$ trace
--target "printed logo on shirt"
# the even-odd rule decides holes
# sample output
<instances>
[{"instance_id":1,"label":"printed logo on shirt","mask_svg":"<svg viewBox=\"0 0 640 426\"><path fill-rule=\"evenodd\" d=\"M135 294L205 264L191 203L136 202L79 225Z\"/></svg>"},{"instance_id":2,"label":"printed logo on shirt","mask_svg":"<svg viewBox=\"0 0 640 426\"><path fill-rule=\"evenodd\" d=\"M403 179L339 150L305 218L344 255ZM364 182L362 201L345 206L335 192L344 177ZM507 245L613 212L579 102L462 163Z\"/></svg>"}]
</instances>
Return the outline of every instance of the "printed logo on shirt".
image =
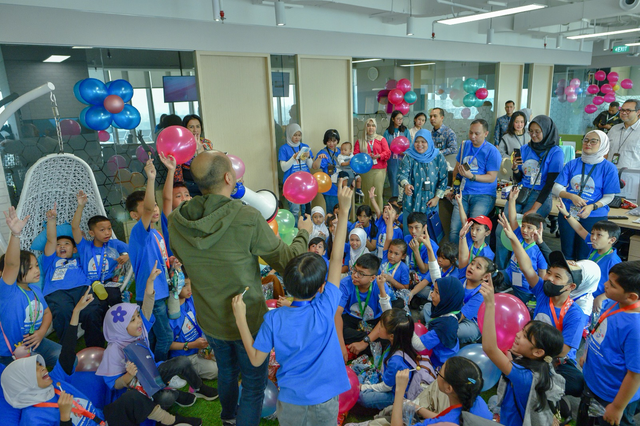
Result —
<instances>
[{"instance_id":1,"label":"printed logo on shirt","mask_svg":"<svg viewBox=\"0 0 640 426\"><path fill-rule=\"evenodd\" d=\"M594 195L595 189L595 183L592 177L589 177L584 187L582 198L589 198ZM581 181L583 178L581 174L573 176L570 182L571 188L577 193L580 191Z\"/></svg>"},{"instance_id":2,"label":"printed logo on shirt","mask_svg":"<svg viewBox=\"0 0 640 426\"><path fill-rule=\"evenodd\" d=\"M95 275L97 268L94 260L97 259L98 263L103 265L103 272L107 272L109 269L109 259L114 260L118 258L119 254L116 249L111 247L107 247L105 251L105 256L107 260L103 263L101 258L101 254L95 253L95 259L93 255L89 260L88 264L87 269L89 273L93 273Z\"/></svg>"},{"instance_id":3,"label":"printed logo on shirt","mask_svg":"<svg viewBox=\"0 0 640 426\"><path fill-rule=\"evenodd\" d=\"M350 308L350 312L352 316L359 318L361 318L360 311L360 309L358 304L357 302L353 304L352 304ZM368 321L374 319L374 314L373 309L369 306L368 305L365 309L364 314L364 318L361 319L363 319ZM364 304L364 301L361 302Z\"/></svg>"},{"instance_id":4,"label":"printed logo on shirt","mask_svg":"<svg viewBox=\"0 0 640 426\"><path fill-rule=\"evenodd\" d=\"M30 304L25 307L24 314L23 330L23 334L28 334L32 325L33 325L36 330L40 327L43 317L44 310L42 304L35 300L30 300ZM32 315L36 316L35 317L35 325L32 319Z\"/></svg>"},{"instance_id":5,"label":"printed logo on shirt","mask_svg":"<svg viewBox=\"0 0 640 426\"><path fill-rule=\"evenodd\" d=\"M195 317L191 311L185 315L189 318L185 318L182 327L182 333L184 334L186 341L195 341L199 337L198 332L194 325L196 321Z\"/></svg>"},{"instance_id":6,"label":"printed logo on shirt","mask_svg":"<svg viewBox=\"0 0 640 426\"><path fill-rule=\"evenodd\" d=\"M607 330L608 319L605 319L600 325L595 333L592 334L592 339L600 345L603 341L606 336Z\"/></svg>"},{"instance_id":7,"label":"printed logo on shirt","mask_svg":"<svg viewBox=\"0 0 640 426\"><path fill-rule=\"evenodd\" d=\"M68 270L79 269L79 265L77 259L58 259L54 265L55 269L52 279L54 281L63 280Z\"/></svg>"},{"instance_id":8,"label":"printed logo on shirt","mask_svg":"<svg viewBox=\"0 0 640 426\"><path fill-rule=\"evenodd\" d=\"M377 250L377 256L380 258L384 257L383 256L383 250L386 240L386 232L382 233L380 233L378 237Z\"/></svg>"},{"instance_id":9,"label":"printed logo on shirt","mask_svg":"<svg viewBox=\"0 0 640 426\"><path fill-rule=\"evenodd\" d=\"M463 158L463 164L469 164L470 168L470 171L474 172L478 172L479 168L478 164L478 160L477 155L475 159L472 155L469 155ZM472 157L473 159L471 162Z\"/></svg>"},{"instance_id":10,"label":"printed logo on shirt","mask_svg":"<svg viewBox=\"0 0 640 426\"><path fill-rule=\"evenodd\" d=\"M74 426L88 426L94 423L87 417L71 412L70 417L71 421ZM88 410L88 411L92 411L92 404L88 400L79 398L74 398L75 402L79 404L82 407Z\"/></svg>"},{"instance_id":11,"label":"printed logo on shirt","mask_svg":"<svg viewBox=\"0 0 640 426\"><path fill-rule=\"evenodd\" d=\"M523 167L522 165L524 175L528 177L531 185L536 186L541 184L542 175L540 172L539 162L534 159L529 159L523 163ZM537 179L535 183L532 183L531 180L536 177L537 175Z\"/></svg>"}]
</instances>

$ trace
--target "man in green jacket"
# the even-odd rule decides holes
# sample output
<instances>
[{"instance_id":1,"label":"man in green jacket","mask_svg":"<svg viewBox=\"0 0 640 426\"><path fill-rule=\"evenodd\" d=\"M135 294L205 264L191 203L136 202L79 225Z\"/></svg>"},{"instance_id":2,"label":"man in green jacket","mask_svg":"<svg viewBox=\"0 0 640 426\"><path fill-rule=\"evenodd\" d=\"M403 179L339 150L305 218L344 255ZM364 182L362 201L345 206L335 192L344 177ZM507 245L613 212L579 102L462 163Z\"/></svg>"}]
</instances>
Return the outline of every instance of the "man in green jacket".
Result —
<instances>
[{"instance_id":1,"label":"man in green jacket","mask_svg":"<svg viewBox=\"0 0 640 426\"><path fill-rule=\"evenodd\" d=\"M263 316L267 311L262 289L258 258L261 257L280 274L291 259L306 251L312 223L308 215L298 223L299 232L290 247L277 237L257 209L229 197L235 188L236 176L230 160L224 153L211 151L199 154L191 163L191 172L203 195L183 203L168 216L171 249L184 266L191 280L198 321L214 351L219 369L218 386L222 407L221 418L224 425L258 425L268 372L268 360L260 367L252 367L244 348L231 307L231 298L247 289L244 298L247 308L247 319L252 335L256 335L263 321ZM238 373L242 374L242 396L238 410Z\"/></svg>"}]
</instances>

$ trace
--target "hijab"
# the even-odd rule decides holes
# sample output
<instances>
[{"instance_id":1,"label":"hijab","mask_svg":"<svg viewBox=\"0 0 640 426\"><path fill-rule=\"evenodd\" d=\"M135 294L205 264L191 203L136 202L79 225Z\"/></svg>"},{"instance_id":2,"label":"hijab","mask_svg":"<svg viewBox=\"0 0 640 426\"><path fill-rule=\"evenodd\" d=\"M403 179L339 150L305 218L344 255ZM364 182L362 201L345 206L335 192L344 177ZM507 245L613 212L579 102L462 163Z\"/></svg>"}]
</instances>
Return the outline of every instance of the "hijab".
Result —
<instances>
[{"instance_id":1,"label":"hijab","mask_svg":"<svg viewBox=\"0 0 640 426\"><path fill-rule=\"evenodd\" d=\"M114 376L123 374L126 370L126 365L124 352L124 348L130 344L139 341L149 347L148 337L146 327L142 324L142 334L137 337L132 336L128 333L127 328L134 314L140 309L137 304L127 303L120 303L110 308L106 314L103 323L103 332L108 345L107 349L104 351L103 358L96 372L97 376Z\"/></svg>"},{"instance_id":2,"label":"hijab","mask_svg":"<svg viewBox=\"0 0 640 426\"><path fill-rule=\"evenodd\" d=\"M317 207L312 208L311 213L312 218L314 214L317 213L321 214L323 218L322 222L319 226L313 223L313 229L309 239L310 240L316 237L320 237L320 233L324 234L324 240L329 236L329 232L327 227L325 223L325 213L323 208L319 206L315 206Z\"/></svg>"},{"instance_id":3,"label":"hijab","mask_svg":"<svg viewBox=\"0 0 640 426\"><path fill-rule=\"evenodd\" d=\"M410 147L405 153L405 154L409 156L415 160L420 163L428 163L434 160L439 154L439 150L435 148L432 137L431 132L425 129L420 129L416 134L413 142ZM427 149L424 154L420 154L415 148L415 140L419 137L421 137L427 141L428 145Z\"/></svg>"},{"instance_id":4,"label":"hijab","mask_svg":"<svg viewBox=\"0 0 640 426\"><path fill-rule=\"evenodd\" d=\"M294 123L290 123L286 128L286 143L290 146L294 148L297 148L300 144L300 142L296 143L293 143L292 139L293 135L297 132L301 132L301 128L298 124Z\"/></svg>"},{"instance_id":5,"label":"hijab","mask_svg":"<svg viewBox=\"0 0 640 426\"><path fill-rule=\"evenodd\" d=\"M543 133L543 140L537 144L530 140L529 145L534 152L540 157L546 152L558 145L559 137L558 131L554 123L550 117L543 115L538 115L530 122L529 127L532 123L536 123L541 129Z\"/></svg>"},{"instance_id":6,"label":"hijab","mask_svg":"<svg viewBox=\"0 0 640 426\"><path fill-rule=\"evenodd\" d=\"M593 302L593 297L592 293L597 290L601 276L601 271L599 266L594 262L590 260L580 260L575 263L582 269L582 281L580 285L570 293L570 296L579 307L581 308L585 315L590 316L592 312Z\"/></svg>"},{"instance_id":7,"label":"hijab","mask_svg":"<svg viewBox=\"0 0 640 426\"><path fill-rule=\"evenodd\" d=\"M458 341L458 317L455 315L450 315L454 312L460 311L464 303L465 290L459 279L452 276L436 279L440 296L440 301L438 305L432 307L432 319L428 325L429 330L435 331L441 343L449 349L454 348Z\"/></svg>"},{"instance_id":8,"label":"hijab","mask_svg":"<svg viewBox=\"0 0 640 426\"><path fill-rule=\"evenodd\" d=\"M367 239L366 232L361 228L353 228L349 235L349 239L351 235L356 235L359 239L361 243L359 249L355 250L350 247L350 252L349 269L351 269L359 257L364 254L368 254L369 250L366 247L366 243Z\"/></svg>"},{"instance_id":9,"label":"hijab","mask_svg":"<svg viewBox=\"0 0 640 426\"><path fill-rule=\"evenodd\" d=\"M1 378L1 383L5 399L11 406L17 409L23 409L44 402L48 401L54 397L55 393L53 385L43 389L38 386L36 371L38 361L43 367L45 364L44 358L40 355L37 355L15 360L9 364L3 372Z\"/></svg>"},{"instance_id":10,"label":"hijab","mask_svg":"<svg viewBox=\"0 0 640 426\"><path fill-rule=\"evenodd\" d=\"M610 148L610 144L609 140L608 135L603 132L599 130L594 130L587 133L587 135L590 133L596 133L601 141L599 149L595 154L588 154L584 153L584 147L581 156L583 163L594 165L600 163L605 160L604 156L608 154Z\"/></svg>"}]
</instances>

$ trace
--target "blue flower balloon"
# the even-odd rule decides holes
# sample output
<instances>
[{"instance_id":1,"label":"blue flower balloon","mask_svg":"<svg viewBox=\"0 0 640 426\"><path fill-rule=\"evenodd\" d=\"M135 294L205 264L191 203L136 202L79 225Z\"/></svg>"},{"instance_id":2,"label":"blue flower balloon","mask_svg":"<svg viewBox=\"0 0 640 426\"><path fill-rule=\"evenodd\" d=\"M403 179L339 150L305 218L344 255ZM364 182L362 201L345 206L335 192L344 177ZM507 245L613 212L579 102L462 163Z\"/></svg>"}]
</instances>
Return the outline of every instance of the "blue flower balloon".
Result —
<instances>
[{"instance_id":1,"label":"blue flower balloon","mask_svg":"<svg viewBox=\"0 0 640 426\"><path fill-rule=\"evenodd\" d=\"M123 129L132 129L136 127L140 124L141 118L139 111L131 105L125 103L124 109L120 113L112 115L113 119L113 122Z\"/></svg>"},{"instance_id":2,"label":"blue flower balloon","mask_svg":"<svg viewBox=\"0 0 640 426\"><path fill-rule=\"evenodd\" d=\"M79 88L79 93L82 99L86 100L86 103L98 106L102 106L105 98L108 94L105 84L101 81L93 78L87 78L80 83Z\"/></svg>"},{"instance_id":3,"label":"blue flower balloon","mask_svg":"<svg viewBox=\"0 0 640 426\"><path fill-rule=\"evenodd\" d=\"M108 93L110 95L115 95L120 96L125 103L131 100L134 92L131 84L127 80L120 79L109 82Z\"/></svg>"},{"instance_id":4,"label":"blue flower balloon","mask_svg":"<svg viewBox=\"0 0 640 426\"><path fill-rule=\"evenodd\" d=\"M97 106L91 106L86 112L84 118L87 127L93 130L99 131L107 129L111 124L112 118L112 114L108 112L105 108Z\"/></svg>"}]
</instances>

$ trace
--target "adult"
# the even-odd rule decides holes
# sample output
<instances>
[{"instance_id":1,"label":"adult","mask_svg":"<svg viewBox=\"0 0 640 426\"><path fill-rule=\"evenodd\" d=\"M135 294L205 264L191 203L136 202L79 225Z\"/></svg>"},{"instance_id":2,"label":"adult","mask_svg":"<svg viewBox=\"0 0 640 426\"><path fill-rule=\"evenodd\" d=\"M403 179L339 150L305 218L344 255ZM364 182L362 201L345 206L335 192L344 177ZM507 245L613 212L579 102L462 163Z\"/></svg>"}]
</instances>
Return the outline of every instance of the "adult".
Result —
<instances>
[{"instance_id":1,"label":"adult","mask_svg":"<svg viewBox=\"0 0 640 426\"><path fill-rule=\"evenodd\" d=\"M286 144L280 147L278 158L281 168L284 172L283 183L287 180L290 175L296 172L301 171L310 172L313 162L313 155L308 145L301 142L302 134L300 126L295 123L290 123L286 128L285 132L286 140ZM303 205L295 204L287 200L290 212L297 218L300 213L305 214L311 214L311 209L310 204Z\"/></svg>"},{"instance_id":2,"label":"adult","mask_svg":"<svg viewBox=\"0 0 640 426\"><path fill-rule=\"evenodd\" d=\"M508 100L505 104L505 110L506 114L502 116L497 118L494 133L494 142L496 145L501 141L503 135L506 134L511 117L515 109L515 104L513 100Z\"/></svg>"},{"instance_id":3,"label":"adult","mask_svg":"<svg viewBox=\"0 0 640 426\"><path fill-rule=\"evenodd\" d=\"M590 233L594 223L607 218L610 209L608 205L616 194L620 192L620 184L616 168L611 161L607 161L605 157L609 151L610 145L608 135L598 129L586 134L583 140L582 155L566 164L554 183L553 194L563 199L567 211ZM559 226L562 251L568 259L574 260L586 259L591 249L575 232L564 216L559 215Z\"/></svg>"},{"instance_id":4,"label":"adult","mask_svg":"<svg viewBox=\"0 0 640 426\"><path fill-rule=\"evenodd\" d=\"M505 158L510 157L514 150L515 149L519 149L530 141L529 135L524 131L528 120L525 114L520 111L518 111L512 114L506 133L502 137L497 145L502 157Z\"/></svg>"},{"instance_id":5,"label":"adult","mask_svg":"<svg viewBox=\"0 0 640 426\"><path fill-rule=\"evenodd\" d=\"M438 149L443 156L446 156L457 152L457 139L454 131L443 123L445 116L445 111L441 108L432 108L429 115L430 122L433 127L431 134L436 149Z\"/></svg>"},{"instance_id":6,"label":"adult","mask_svg":"<svg viewBox=\"0 0 640 426\"><path fill-rule=\"evenodd\" d=\"M608 133L611 128L615 125L620 124L623 122L619 114L619 108L620 106L618 102L614 101L609 104L608 110L601 112L596 118L593 122L593 124L598 130L602 130L604 133Z\"/></svg>"},{"instance_id":7,"label":"adult","mask_svg":"<svg viewBox=\"0 0 640 426\"><path fill-rule=\"evenodd\" d=\"M610 153L612 154L607 157L618 169L627 168L636 169L640 167L640 125L638 120L638 116L640 108L640 100L636 99L628 99L620 108L619 113L622 123L614 126L610 129L608 134L611 146Z\"/></svg>"},{"instance_id":8,"label":"adult","mask_svg":"<svg viewBox=\"0 0 640 426\"><path fill-rule=\"evenodd\" d=\"M471 123L469 131L469 140L464 141L456 157L457 161L454 170L454 174L459 174L461 179L460 189L462 197L462 204L468 218L472 218L483 215L487 216L495 206L497 186L497 174L501 164L500 153L496 147L486 141L489 131L487 122L482 119L476 119ZM457 243L459 239L459 233L462 227L458 203L454 203L451 221L449 240L453 243Z\"/></svg>"},{"instance_id":9,"label":"adult","mask_svg":"<svg viewBox=\"0 0 640 426\"><path fill-rule=\"evenodd\" d=\"M390 123L383 136L386 140L389 146L396 137L400 136L404 136L411 141L409 131L403 123L403 114L399 111L396 110L392 112ZM402 160L403 154L391 154L391 156L387 163L387 174L393 197L398 197L397 175L398 167L401 160Z\"/></svg>"},{"instance_id":10,"label":"adult","mask_svg":"<svg viewBox=\"0 0 640 426\"><path fill-rule=\"evenodd\" d=\"M313 169L320 169L331 177L333 182L335 174L335 181L329 191L323 194L327 212L333 211L334 207L338 204L337 191L337 156L341 153L337 146L340 140L340 135L336 129L330 129L325 132L323 139L324 148L318 152L316 159L313 163Z\"/></svg>"},{"instance_id":11,"label":"adult","mask_svg":"<svg viewBox=\"0 0 640 426\"><path fill-rule=\"evenodd\" d=\"M369 199L369 191L371 187L375 187L376 201L379 206L383 206L383 193L387 164L391 154L387 140L383 137L376 133L377 127L376 120L370 117L366 122L362 138L355 143L354 150L354 154L363 153L369 154L373 160L373 165L370 171L361 175L362 181L362 189L365 195L364 204L372 205Z\"/></svg>"},{"instance_id":12,"label":"adult","mask_svg":"<svg viewBox=\"0 0 640 426\"><path fill-rule=\"evenodd\" d=\"M520 156L514 158L514 163L512 167L514 183L521 184L523 188L516 203L516 212L524 214L537 213L546 219L552 208L552 198L551 193L556 179L564 167L564 155L562 149L558 146L559 138L558 131L552 119L544 115L540 115L535 117L529 125L530 142L522 147ZM500 238L496 238L496 262L499 269L506 269L509 262L509 250L504 247ZM503 231L500 225L497 230L498 236ZM508 209L505 209L505 214L508 218ZM514 116L522 113L516 112Z\"/></svg>"},{"instance_id":13,"label":"adult","mask_svg":"<svg viewBox=\"0 0 640 426\"><path fill-rule=\"evenodd\" d=\"M271 267L282 274L289 260L306 251L313 221L300 218L298 224L299 232L290 246L278 239L257 209L230 198L236 183L236 175L228 157L222 152L205 152L194 159L191 170L195 181L203 194L185 202L169 215L170 244L174 254L181 260L191 280L198 321L214 351L219 370L218 385L222 408L221 417L223 425L259 425L262 403L267 382L268 360L258 367L253 367L245 350L231 309L231 298L246 290L244 300L247 305L247 319L252 335L257 333L267 310L263 294L258 256L262 257ZM238 408L238 377L242 375L242 393Z\"/></svg>"},{"instance_id":14,"label":"adult","mask_svg":"<svg viewBox=\"0 0 640 426\"><path fill-rule=\"evenodd\" d=\"M409 130L410 136L410 140L412 143L415 139L417 132L421 130L424 125L426 121L426 116L424 113L420 112L415 115L413 120L414 122L414 127Z\"/></svg>"},{"instance_id":15,"label":"adult","mask_svg":"<svg viewBox=\"0 0 640 426\"><path fill-rule=\"evenodd\" d=\"M209 151L213 150L213 145L211 141L203 137L202 132L203 125L202 120L197 114L191 114L184 117L181 124L188 129L194 136L196 141L196 152L193 158L176 168L176 171L174 177L174 181L183 181L191 196L201 195L199 190L192 177L190 167L194 157L205 151Z\"/></svg>"}]
</instances>

